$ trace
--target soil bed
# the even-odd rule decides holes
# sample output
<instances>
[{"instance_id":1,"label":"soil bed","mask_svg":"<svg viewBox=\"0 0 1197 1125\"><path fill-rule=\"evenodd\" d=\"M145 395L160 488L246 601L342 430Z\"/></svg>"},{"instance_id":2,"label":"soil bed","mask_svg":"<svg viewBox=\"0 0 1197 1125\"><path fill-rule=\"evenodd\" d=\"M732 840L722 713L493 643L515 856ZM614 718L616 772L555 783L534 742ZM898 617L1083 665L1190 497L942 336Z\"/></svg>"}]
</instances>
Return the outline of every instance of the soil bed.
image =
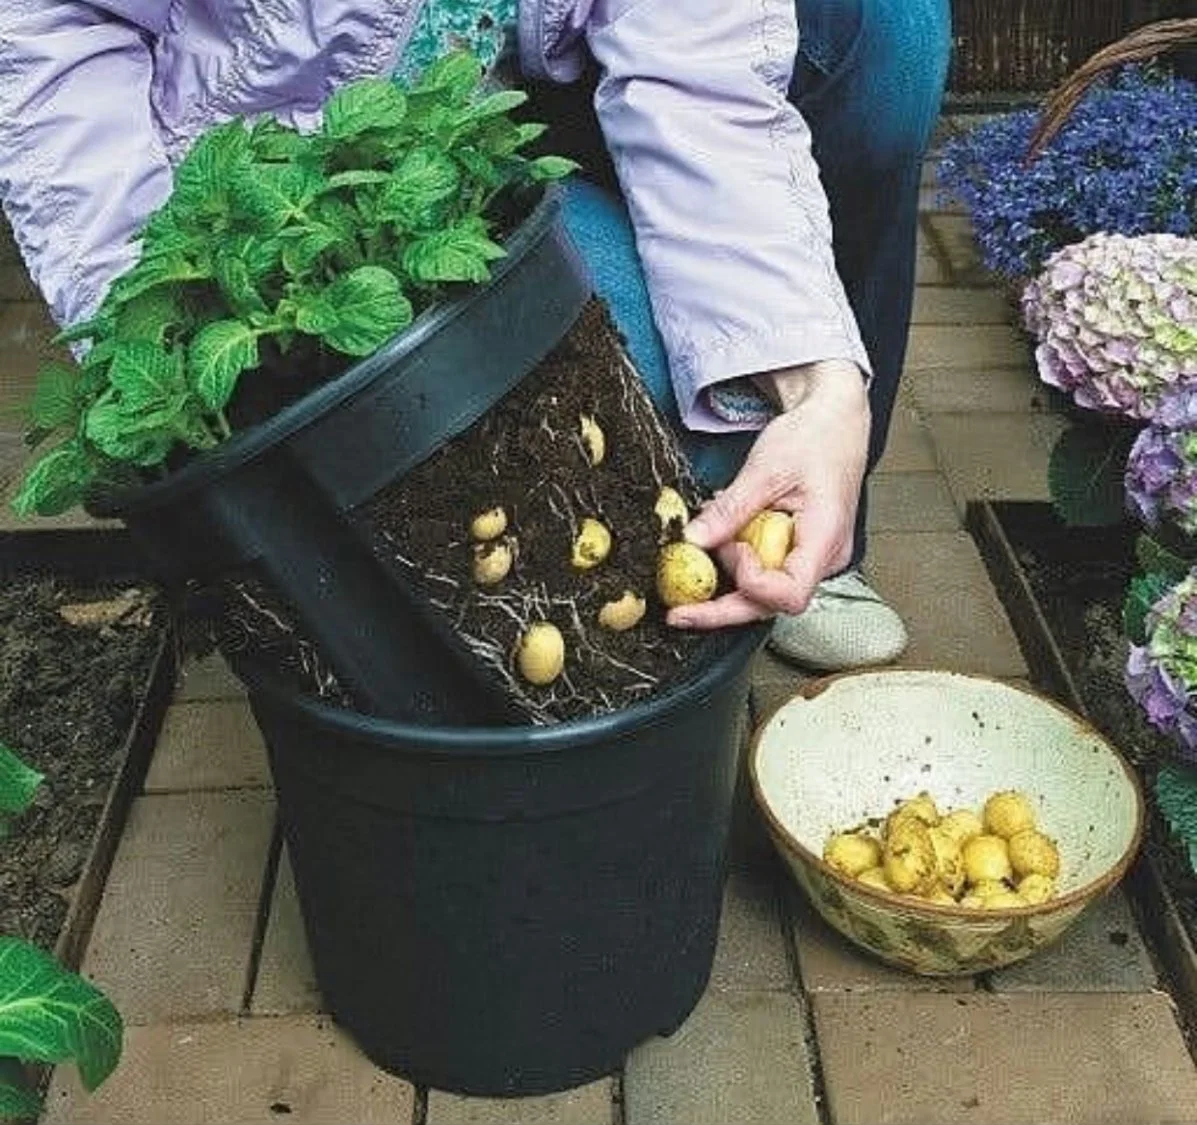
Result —
<instances>
[{"instance_id":1,"label":"soil bed","mask_svg":"<svg viewBox=\"0 0 1197 1125\"><path fill-rule=\"evenodd\" d=\"M1135 569L1134 550L1137 529L1131 525L1093 529L1065 527L1048 504L998 503L989 506L1007 539L1080 698L1092 721L1120 748L1140 776L1151 813L1144 846L1171 891L1188 934L1197 941L1197 879L1191 871L1184 851L1172 840L1162 819L1154 810L1154 781L1158 767L1175 758L1173 744L1150 727L1123 684L1128 642L1122 630L1122 610L1126 589ZM1034 673L1052 677L1052 670L1037 668L1033 652L1027 654Z\"/></svg>"},{"instance_id":2,"label":"soil bed","mask_svg":"<svg viewBox=\"0 0 1197 1125\"><path fill-rule=\"evenodd\" d=\"M662 486L676 488L693 511L701 497L674 439L653 408L602 305L592 301L565 339L519 386L482 419L355 513L360 532L384 564L400 571L440 610L469 649L500 679L530 721L542 724L618 710L653 694L682 673L704 637L666 627L654 587L662 531L653 511ZM262 585L242 576L222 592L216 632L225 651L252 649L311 691L347 703L320 653L293 628L293 617ZM534 688L515 672L514 650L528 625L541 620L554 622L565 638L566 658L563 674L548 687ZM494 586L479 586L472 577L475 549L468 530L473 516L497 506L505 510L514 563L507 577ZM585 517L601 521L612 534L611 555L593 570L578 570L571 565L572 544ZM616 633L597 626L599 608L631 590L649 603L643 620L628 632ZM581 417L594 418L605 435L606 453L600 463L592 466L582 436Z\"/></svg>"},{"instance_id":3,"label":"soil bed","mask_svg":"<svg viewBox=\"0 0 1197 1125\"><path fill-rule=\"evenodd\" d=\"M17 821L10 835L0 842L0 933L22 937L52 951L70 907L72 890L84 868L138 708L147 688L165 626L165 614L153 591L123 600L128 585L82 584L49 578L15 577L0 582L0 740L46 777L32 808ZM70 624L59 610L105 603L103 614L110 623Z\"/></svg>"}]
</instances>

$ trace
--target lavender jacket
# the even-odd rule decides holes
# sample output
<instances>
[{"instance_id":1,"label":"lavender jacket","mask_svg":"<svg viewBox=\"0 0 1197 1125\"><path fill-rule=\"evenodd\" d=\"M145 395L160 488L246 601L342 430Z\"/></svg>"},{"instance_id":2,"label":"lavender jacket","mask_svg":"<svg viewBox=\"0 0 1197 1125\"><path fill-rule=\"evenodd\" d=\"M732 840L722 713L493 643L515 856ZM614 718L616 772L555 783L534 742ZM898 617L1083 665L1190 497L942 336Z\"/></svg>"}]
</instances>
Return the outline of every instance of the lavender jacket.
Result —
<instances>
[{"instance_id":1,"label":"lavender jacket","mask_svg":"<svg viewBox=\"0 0 1197 1125\"><path fill-rule=\"evenodd\" d=\"M846 358L869 370L859 334L834 267L829 216L804 121L786 98L798 37L793 0L520 0L519 52L525 74L564 82L577 77L587 50L603 69L596 107L629 206L657 322L667 350L684 423L696 430L729 429L705 404L704 388L733 378L820 359ZM172 167L203 127L232 116L270 112L302 128L317 123L318 108L338 85L360 76L390 74L404 49L422 0L0 0L0 196L25 260L59 323L71 323L92 313L113 277L134 261L136 230L170 192Z\"/></svg>"}]
</instances>

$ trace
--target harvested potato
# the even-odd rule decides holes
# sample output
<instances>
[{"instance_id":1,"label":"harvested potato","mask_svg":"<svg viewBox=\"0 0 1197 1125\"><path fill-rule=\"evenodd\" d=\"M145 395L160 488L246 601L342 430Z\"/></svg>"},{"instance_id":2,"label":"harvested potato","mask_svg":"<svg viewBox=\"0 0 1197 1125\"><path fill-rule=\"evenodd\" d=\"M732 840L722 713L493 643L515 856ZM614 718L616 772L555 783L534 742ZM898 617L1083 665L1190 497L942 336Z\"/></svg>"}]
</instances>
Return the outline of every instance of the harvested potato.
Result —
<instances>
[{"instance_id":1,"label":"harvested potato","mask_svg":"<svg viewBox=\"0 0 1197 1125\"><path fill-rule=\"evenodd\" d=\"M939 823L939 813L934 801L928 793L924 792L908 800L901 802L886 820L884 832L887 836L902 819L909 817L916 819L929 827Z\"/></svg>"},{"instance_id":2,"label":"harvested potato","mask_svg":"<svg viewBox=\"0 0 1197 1125\"><path fill-rule=\"evenodd\" d=\"M836 835L829 840L824 850L824 859L832 867L850 877L858 877L863 871L880 866L882 856L880 844L874 839L861 833L850 832Z\"/></svg>"},{"instance_id":3,"label":"harvested potato","mask_svg":"<svg viewBox=\"0 0 1197 1125\"><path fill-rule=\"evenodd\" d=\"M489 541L497 538L507 530L508 524L508 517L503 507L496 507L475 515L470 526L470 536L477 541Z\"/></svg>"},{"instance_id":4,"label":"harvested potato","mask_svg":"<svg viewBox=\"0 0 1197 1125\"><path fill-rule=\"evenodd\" d=\"M786 512L767 510L758 513L743 527L737 536L737 540L747 544L755 551L764 569L781 569L791 549L794 527L792 518Z\"/></svg>"},{"instance_id":5,"label":"harvested potato","mask_svg":"<svg viewBox=\"0 0 1197 1125\"><path fill-rule=\"evenodd\" d=\"M494 585L505 579L512 567L515 555L514 542L507 539L501 539L475 544L472 570L474 581L480 585Z\"/></svg>"},{"instance_id":6,"label":"harvested potato","mask_svg":"<svg viewBox=\"0 0 1197 1125\"><path fill-rule=\"evenodd\" d=\"M587 452L587 455L592 466L598 466L605 458L606 448L605 433L592 415L581 415L579 420L581 440Z\"/></svg>"},{"instance_id":7,"label":"harvested potato","mask_svg":"<svg viewBox=\"0 0 1197 1125\"><path fill-rule=\"evenodd\" d=\"M1002 880L1010 878L1013 872L1005 839L994 835L982 835L971 839L964 844L962 853L966 878L972 885L988 880Z\"/></svg>"},{"instance_id":8,"label":"harvested potato","mask_svg":"<svg viewBox=\"0 0 1197 1125\"><path fill-rule=\"evenodd\" d=\"M1018 876L1041 875L1054 880L1059 873L1060 861L1058 851L1053 841L1033 828L1017 833L1008 840L1008 847L1011 864L1014 871Z\"/></svg>"},{"instance_id":9,"label":"harvested potato","mask_svg":"<svg viewBox=\"0 0 1197 1125\"><path fill-rule=\"evenodd\" d=\"M1017 885L1018 892L1028 904L1037 905L1047 902L1055 896L1055 884L1053 879L1041 874L1030 874L1021 879Z\"/></svg>"},{"instance_id":10,"label":"harvested potato","mask_svg":"<svg viewBox=\"0 0 1197 1125\"><path fill-rule=\"evenodd\" d=\"M564 639L559 629L550 622L539 622L530 626L521 639L517 653L517 661L520 672L524 679L535 686L544 686L554 681L563 672L565 653Z\"/></svg>"},{"instance_id":11,"label":"harvested potato","mask_svg":"<svg viewBox=\"0 0 1197 1125\"><path fill-rule=\"evenodd\" d=\"M862 872L857 877L857 881L876 890L892 893L893 888L891 888L886 878L884 869L877 865Z\"/></svg>"},{"instance_id":12,"label":"harvested potato","mask_svg":"<svg viewBox=\"0 0 1197 1125\"><path fill-rule=\"evenodd\" d=\"M1007 889L986 897L982 899L983 909L992 910L1024 907L1029 904L1017 892Z\"/></svg>"},{"instance_id":13,"label":"harvested potato","mask_svg":"<svg viewBox=\"0 0 1197 1125\"><path fill-rule=\"evenodd\" d=\"M980 910L985 908L985 900L972 892L963 896L959 901L959 905L966 909Z\"/></svg>"},{"instance_id":14,"label":"harvested potato","mask_svg":"<svg viewBox=\"0 0 1197 1125\"><path fill-rule=\"evenodd\" d=\"M984 899L994 895L1004 893L1011 889L1005 881L994 879L984 879L970 886L970 892Z\"/></svg>"},{"instance_id":15,"label":"harvested potato","mask_svg":"<svg viewBox=\"0 0 1197 1125\"><path fill-rule=\"evenodd\" d=\"M677 491L667 486L661 489L655 505L654 512L660 525L662 539L668 538L671 532L679 532L689 521L689 514L685 501Z\"/></svg>"},{"instance_id":16,"label":"harvested potato","mask_svg":"<svg viewBox=\"0 0 1197 1125\"><path fill-rule=\"evenodd\" d=\"M940 825L929 829L928 833L936 858L937 875L940 883L952 896L958 894L964 889L965 877L963 861L960 847L954 838L944 831Z\"/></svg>"},{"instance_id":17,"label":"harvested potato","mask_svg":"<svg viewBox=\"0 0 1197 1125\"><path fill-rule=\"evenodd\" d=\"M926 901L936 905L947 906L953 906L957 905L957 900L952 893L942 887L937 887L920 897Z\"/></svg>"},{"instance_id":18,"label":"harvested potato","mask_svg":"<svg viewBox=\"0 0 1197 1125\"><path fill-rule=\"evenodd\" d=\"M626 631L634 627L644 617L646 610L646 600L628 589L619 599L604 603L598 614L598 623L602 628L616 632Z\"/></svg>"},{"instance_id":19,"label":"harvested potato","mask_svg":"<svg viewBox=\"0 0 1197 1125\"><path fill-rule=\"evenodd\" d=\"M986 801L983 812L983 820L985 828L988 833L1008 839L1019 832L1035 828L1035 816L1029 800L1024 794L1018 791L1005 791L994 794Z\"/></svg>"},{"instance_id":20,"label":"harvested potato","mask_svg":"<svg viewBox=\"0 0 1197 1125\"><path fill-rule=\"evenodd\" d=\"M973 811L968 809L957 809L949 812L941 819L939 827L961 846L968 840L983 833L984 829L981 817Z\"/></svg>"},{"instance_id":21,"label":"harvested potato","mask_svg":"<svg viewBox=\"0 0 1197 1125\"><path fill-rule=\"evenodd\" d=\"M883 866L887 880L893 889L902 893L918 892L930 889L936 882L936 857L927 826L915 817L908 817L896 824L887 837L883 851Z\"/></svg>"},{"instance_id":22,"label":"harvested potato","mask_svg":"<svg viewBox=\"0 0 1197 1125\"><path fill-rule=\"evenodd\" d=\"M612 545L611 533L606 526L597 519L587 517L582 520L580 529L573 543L571 561L574 568L580 570L589 570L601 564L609 556Z\"/></svg>"},{"instance_id":23,"label":"harvested potato","mask_svg":"<svg viewBox=\"0 0 1197 1125\"><path fill-rule=\"evenodd\" d=\"M664 546L658 556L657 575L657 589L662 602L670 608L709 600L715 592L718 582L718 575L714 562L706 552L690 543L679 541Z\"/></svg>"}]
</instances>

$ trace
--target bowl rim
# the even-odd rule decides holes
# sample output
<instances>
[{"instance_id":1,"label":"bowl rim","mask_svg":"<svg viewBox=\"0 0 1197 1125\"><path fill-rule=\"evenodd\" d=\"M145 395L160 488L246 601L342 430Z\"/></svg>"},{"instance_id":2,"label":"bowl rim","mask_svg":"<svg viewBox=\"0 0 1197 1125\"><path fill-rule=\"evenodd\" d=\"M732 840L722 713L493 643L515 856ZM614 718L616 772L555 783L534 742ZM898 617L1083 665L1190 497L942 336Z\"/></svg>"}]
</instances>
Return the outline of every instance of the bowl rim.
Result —
<instances>
[{"instance_id":1,"label":"bowl rim","mask_svg":"<svg viewBox=\"0 0 1197 1125\"><path fill-rule=\"evenodd\" d=\"M936 919L973 922L1011 920L1047 915L1096 900L1123 880L1140 850L1145 829L1146 807L1142 784L1122 752L1091 722L1040 691L985 674L915 666L898 668L865 668L825 675L802 683L790 697L773 707L757 724L750 740L747 765L754 801L775 840L836 883L873 902ZM1039 904L983 910L941 905L893 892L878 890L841 873L804 845L778 820L765 796L758 769L762 736L778 713L797 697L812 701L837 682L869 676L898 677L912 675L944 676L978 681L1027 695L1059 712L1086 735L1100 740L1120 765L1135 797L1134 827L1129 844L1117 861L1102 875L1067 894Z\"/></svg>"}]
</instances>

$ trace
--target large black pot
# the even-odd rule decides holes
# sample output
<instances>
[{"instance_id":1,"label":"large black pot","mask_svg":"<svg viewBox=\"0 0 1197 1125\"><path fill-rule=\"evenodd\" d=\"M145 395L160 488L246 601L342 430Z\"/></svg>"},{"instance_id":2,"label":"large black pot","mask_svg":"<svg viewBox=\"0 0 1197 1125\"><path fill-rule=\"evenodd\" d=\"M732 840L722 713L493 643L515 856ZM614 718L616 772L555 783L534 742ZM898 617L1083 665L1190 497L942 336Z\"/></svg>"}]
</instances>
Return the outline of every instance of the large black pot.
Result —
<instances>
[{"instance_id":1,"label":"large black pot","mask_svg":"<svg viewBox=\"0 0 1197 1125\"><path fill-rule=\"evenodd\" d=\"M165 579L211 578L248 567L284 598L357 701L370 712L395 718L452 723L520 722L509 701L412 585L376 559L351 519L351 511L470 426L532 370L565 335L591 294L585 270L563 226L559 195L551 189L512 237L487 286L431 309L391 343L314 392L156 483L92 506L93 514L124 520Z\"/></svg>"},{"instance_id":2,"label":"large black pot","mask_svg":"<svg viewBox=\"0 0 1197 1125\"><path fill-rule=\"evenodd\" d=\"M245 668L252 707L269 748L282 819L319 986L333 1016L378 1065L411 1081L444 1090L492 1096L538 1094L575 1086L616 1069L635 1044L677 1028L694 1007L708 980L715 946L749 664L766 631L758 626L711 637L687 678L641 705L597 718L540 728L472 729L403 725L335 708L294 694L253 668Z\"/></svg>"}]
</instances>

